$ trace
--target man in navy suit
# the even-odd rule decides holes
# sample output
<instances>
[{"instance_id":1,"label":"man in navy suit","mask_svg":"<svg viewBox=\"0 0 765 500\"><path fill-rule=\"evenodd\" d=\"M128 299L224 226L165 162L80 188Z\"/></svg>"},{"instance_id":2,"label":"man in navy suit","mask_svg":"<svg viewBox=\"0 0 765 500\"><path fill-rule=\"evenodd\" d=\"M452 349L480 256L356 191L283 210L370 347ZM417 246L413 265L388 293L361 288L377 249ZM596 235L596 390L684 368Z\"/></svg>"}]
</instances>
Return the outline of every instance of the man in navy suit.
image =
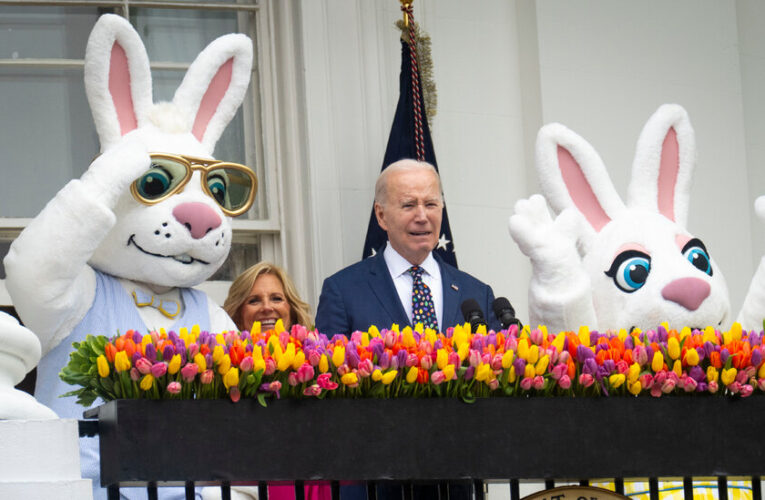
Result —
<instances>
[{"instance_id":1,"label":"man in navy suit","mask_svg":"<svg viewBox=\"0 0 765 500\"><path fill-rule=\"evenodd\" d=\"M321 332L330 335L338 333L348 335L356 330L367 331L371 324L381 329L388 328L393 324L414 326L412 300L414 278L410 270L414 266L422 267L422 280L429 290L437 319L437 330L441 331L464 322L460 306L466 299L476 299L486 316L489 328L499 331L500 325L491 308L494 297L491 287L446 263L432 252L438 241L441 226L443 201L440 179L434 167L428 163L408 159L395 162L382 171L376 183L374 211L379 224L388 234L388 243L373 256L352 265L325 279L319 301L316 318L316 328Z\"/></svg>"}]
</instances>

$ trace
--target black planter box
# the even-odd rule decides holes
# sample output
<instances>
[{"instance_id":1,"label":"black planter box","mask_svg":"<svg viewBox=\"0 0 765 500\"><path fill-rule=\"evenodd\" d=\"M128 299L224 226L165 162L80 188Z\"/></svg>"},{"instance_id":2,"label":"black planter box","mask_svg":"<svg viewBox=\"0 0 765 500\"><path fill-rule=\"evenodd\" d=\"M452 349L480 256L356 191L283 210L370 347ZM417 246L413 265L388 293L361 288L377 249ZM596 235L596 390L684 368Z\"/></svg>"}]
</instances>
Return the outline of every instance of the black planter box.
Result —
<instances>
[{"instance_id":1,"label":"black planter box","mask_svg":"<svg viewBox=\"0 0 765 500\"><path fill-rule=\"evenodd\" d=\"M290 400L270 401L266 409L249 399L235 404L224 400L176 401L121 400L108 403L86 413L99 419L102 485L133 485L154 482L169 484L190 481L205 483L299 480L378 480L433 481L468 478L490 480L555 478L559 479L655 477L660 476L753 476L765 472L765 441L759 420L765 413L765 398L681 397L656 398L481 398L471 405L455 399L372 399Z\"/></svg>"}]
</instances>

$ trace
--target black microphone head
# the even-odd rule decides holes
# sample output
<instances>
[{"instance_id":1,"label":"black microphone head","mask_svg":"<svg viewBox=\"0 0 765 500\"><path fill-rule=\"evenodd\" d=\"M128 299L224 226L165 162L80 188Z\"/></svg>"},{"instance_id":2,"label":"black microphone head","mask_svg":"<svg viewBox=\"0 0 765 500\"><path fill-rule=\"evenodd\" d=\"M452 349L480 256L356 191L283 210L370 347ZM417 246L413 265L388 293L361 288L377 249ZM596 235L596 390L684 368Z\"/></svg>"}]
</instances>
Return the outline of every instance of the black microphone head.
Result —
<instances>
[{"instance_id":1,"label":"black microphone head","mask_svg":"<svg viewBox=\"0 0 765 500\"><path fill-rule=\"evenodd\" d=\"M521 322L516 318L514 309L508 299L504 297L497 297L492 304L492 308L496 316L503 328L508 328L511 324L516 324L520 330L522 326Z\"/></svg>"},{"instance_id":2,"label":"black microphone head","mask_svg":"<svg viewBox=\"0 0 765 500\"><path fill-rule=\"evenodd\" d=\"M471 298L462 302L461 309L465 321L469 322L471 326L471 330L474 331L482 324L488 326L485 319L484 314L476 300Z\"/></svg>"}]
</instances>

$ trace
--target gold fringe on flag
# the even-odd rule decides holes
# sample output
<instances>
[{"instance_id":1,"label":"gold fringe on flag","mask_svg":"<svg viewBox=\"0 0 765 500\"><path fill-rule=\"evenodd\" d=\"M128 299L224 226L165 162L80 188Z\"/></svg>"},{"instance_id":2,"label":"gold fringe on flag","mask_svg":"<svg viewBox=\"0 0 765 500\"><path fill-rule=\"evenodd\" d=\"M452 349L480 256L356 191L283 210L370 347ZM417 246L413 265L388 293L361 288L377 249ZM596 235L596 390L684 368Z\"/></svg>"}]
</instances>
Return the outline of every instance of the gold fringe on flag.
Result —
<instances>
[{"instance_id":1,"label":"gold fringe on flag","mask_svg":"<svg viewBox=\"0 0 765 500\"><path fill-rule=\"evenodd\" d=\"M420 28L418 23L414 22L415 37L417 52L417 62L419 70L419 74L423 95L423 101L426 115L430 129L433 130L432 118L437 114L437 94L436 85L433 79L433 64L431 50L431 40L429 35ZM409 43L409 29L405 24L403 20L398 20L395 24L402 32L401 37L404 42Z\"/></svg>"}]
</instances>

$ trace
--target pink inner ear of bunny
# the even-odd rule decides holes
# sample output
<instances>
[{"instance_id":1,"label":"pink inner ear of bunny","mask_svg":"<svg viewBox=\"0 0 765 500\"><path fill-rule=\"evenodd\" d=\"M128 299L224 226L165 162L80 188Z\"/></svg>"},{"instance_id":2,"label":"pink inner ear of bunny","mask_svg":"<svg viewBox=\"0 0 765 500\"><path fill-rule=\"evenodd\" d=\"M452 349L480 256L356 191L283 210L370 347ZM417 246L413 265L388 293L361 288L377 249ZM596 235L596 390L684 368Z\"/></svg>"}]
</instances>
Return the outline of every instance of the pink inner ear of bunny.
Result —
<instances>
[{"instance_id":1,"label":"pink inner ear of bunny","mask_svg":"<svg viewBox=\"0 0 765 500\"><path fill-rule=\"evenodd\" d=\"M137 128L137 120L134 109L131 91L131 81L127 57L123 48L116 41L112 48L110 57L109 76L109 90L115 109L120 127L121 134L124 135Z\"/></svg>"},{"instance_id":2,"label":"pink inner ear of bunny","mask_svg":"<svg viewBox=\"0 0 765 500\"><path fill-rule=\"evenodd\" d=\"M674 128L670 128L667 133L663 142L659 172L657 182L657 205L659 212L670 220L675 221L674 203L675 201L675 191L679 170L679 148L676 132Z\"/></svg>"},{"instance_id":3,"label":"pink inner ear of bunny","mask_svg":"<svg viewBox=\"0 0 765 500\"><path fill-rule=\"evenodd\" d=\"M220 103L225 95L230 85L233 67L233 58L231 58L223 64L211 81L201 101L192 130L193 135L201 142L205 132Z\"/></svg>"},{"instance_id":4,"label":"pink inner ear of bunny","mask_svg":"<svg viewBox=\"0 0 765 500\"><path fill-rule=\"evenodd\" d=\"M611 220L603 209L585 176L580 166L568 150L559 145L557 151L559 166L563 181L566 186L570 196L579 210L585 217L591 226L598 232Z\"/></svg>"}]
</instances>

